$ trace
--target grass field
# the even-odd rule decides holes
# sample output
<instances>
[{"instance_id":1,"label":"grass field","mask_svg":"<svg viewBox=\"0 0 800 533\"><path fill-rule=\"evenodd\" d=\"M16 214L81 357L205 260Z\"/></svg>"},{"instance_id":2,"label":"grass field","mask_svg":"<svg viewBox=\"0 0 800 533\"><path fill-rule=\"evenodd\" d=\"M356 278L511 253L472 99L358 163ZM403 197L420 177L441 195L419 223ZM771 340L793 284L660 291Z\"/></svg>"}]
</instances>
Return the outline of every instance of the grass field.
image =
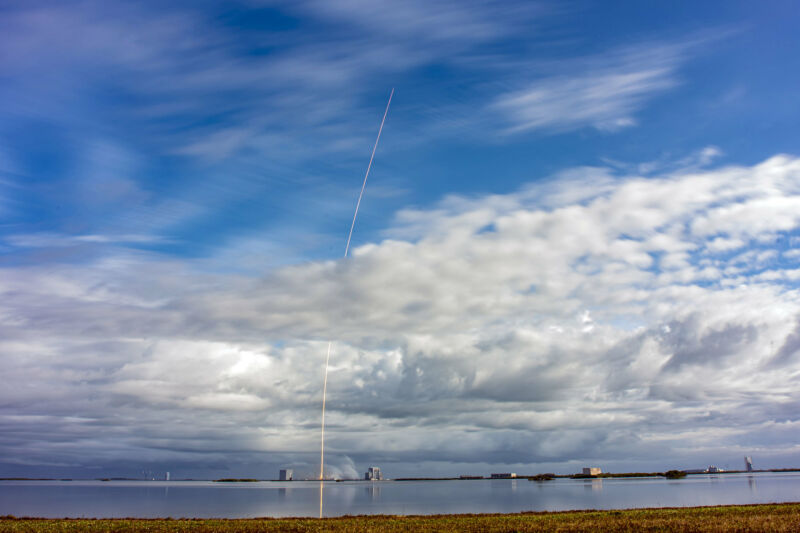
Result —
<instances>
[{"instance_id":1,"label":"grass field","mask_svg":"<svg viewBox=\"0 0 800 533\"><path fill-rule=\"evenodd\" d=\"M656 509L472 515L396 516L368 516L329 518L323 520L303 518L281 519L241 519L235 520L211 519L191 519L183 520L161 519L146 520L140 519L29 519L8 517L0 518L0 532L146 532L244 532L379 532L437 531L442 532L494 532L583 531L590 532L645 531L685 532L748 532L755 531L800 532L800 503Z\"/></svg>"}]
</instances>

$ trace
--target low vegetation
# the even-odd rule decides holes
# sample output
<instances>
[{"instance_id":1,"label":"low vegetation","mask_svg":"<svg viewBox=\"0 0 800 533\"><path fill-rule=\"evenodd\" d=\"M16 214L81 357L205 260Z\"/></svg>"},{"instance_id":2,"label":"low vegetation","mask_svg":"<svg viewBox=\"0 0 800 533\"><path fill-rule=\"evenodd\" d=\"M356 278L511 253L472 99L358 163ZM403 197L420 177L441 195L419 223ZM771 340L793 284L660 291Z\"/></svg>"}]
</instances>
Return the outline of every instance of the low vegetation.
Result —
<instances>
[{"instance_id":1,"label":"low vegetation","mask_svg":"<svg viewBox=\"0 0 800 533\"><path fill-rule=\"evenodd\" d=\"M800 503L784 504L680 508L529 513L507 514L410 516L366 516L331 518L321 520L306 518L281 519L203 520L199 519L185 520L160 519L152 520L127 519L99 520L76 519L72 520L19 519L12 517L0 517L0 532L18 533L93 532L140 532L244 533L288 531L295 532L406 532L411 531L458 532L541 532L545 531L582 532L649 531L680 532L761 532L795 532L800 530Z\"/></svg>"},{"instance_id":2,"label":"low vegetation","mask_svg":"<svg viewBox=\"0 0 800 533\"><path fill-rule=\"evenodd\" d=\"M573 479L585 479L608 478L628 478L651 477L656 477L665 475L661 472L631 472L627 473L603 473L595 475L583 474L576 474L565 476Z\"/></svg>"}]
</instances>

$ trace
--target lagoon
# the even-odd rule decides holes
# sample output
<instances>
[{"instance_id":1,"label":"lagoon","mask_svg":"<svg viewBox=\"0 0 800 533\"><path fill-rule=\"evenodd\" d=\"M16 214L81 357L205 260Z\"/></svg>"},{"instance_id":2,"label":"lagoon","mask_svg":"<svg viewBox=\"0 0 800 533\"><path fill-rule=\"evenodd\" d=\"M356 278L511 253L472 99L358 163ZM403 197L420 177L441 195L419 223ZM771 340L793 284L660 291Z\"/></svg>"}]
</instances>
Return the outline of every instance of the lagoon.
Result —
<instances>
[{"instance_id":1,"label":"lagoon","mask_svg":"<svg viewBox=\"0 0 800 533\"><path fill-rule=\"evenodd\" d=\"M610 509L743 504L800 501L800 472L774 473L692 475L675 481L657 477L588 479L559 479L543 482L532 482L525 479L477 480L350 482L325 482L324 487L324 516L379 514L509 513L525 511L551 511L581 509ZM218 483L209 481L32 481L0 481L0 515L59 518L161 517L226 518L317 516L319 511L319 481Z\"/></svg>"}]
</instances>

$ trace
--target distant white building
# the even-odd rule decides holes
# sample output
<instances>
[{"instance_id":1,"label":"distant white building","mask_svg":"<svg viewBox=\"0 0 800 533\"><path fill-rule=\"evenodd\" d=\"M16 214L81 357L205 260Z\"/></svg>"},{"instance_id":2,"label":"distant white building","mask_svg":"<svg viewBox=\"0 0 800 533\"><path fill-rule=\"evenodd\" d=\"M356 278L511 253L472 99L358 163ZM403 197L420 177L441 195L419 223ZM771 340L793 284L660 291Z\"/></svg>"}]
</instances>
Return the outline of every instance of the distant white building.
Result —
<instances>
[{"instance_id":1,"label":"distant white building","mask_svg":"<svg viewBox=\"0 0 800 533\"><path fill-rule=\"evenodd\" d=\"M724 470L715 466L712 465L708 467L706 471L708 473L719 473L724 472Z\"/></svg>"},{"instance_id":2,"label":"distant white building","mask_svg":"<svg viewBox=\"0 0 800 533\"><path fill-rule=\"evenodd\" d=\"M597 467L586 467L582 469L582 474L585 475L592 476L596 476L602 474L602 472L601 468Z\"/></svg>"},{"instance_id":3,"label":"distant white building","mask_svg":"<svg viewBox=\"0 0 800 533\"><path fill-rule=\"evenodd\" d=\"M170 481L170 473L171 472L167 471L165 477L165 481Z\"/></svg>"},{"instance_id":4,"label":"distant white building","mask_svg":"<svg viewBox=\"0 0 800 533\"><path fill-rule=\"evenodd\" d=\"M379 467L369 467L365 475L364 479L371 481L378 481L383 479L381 472Z\"/></svg>"},{"instance_id":5,"label":"distant white building","mask_svg":"<svg viewBox=\"0 0 800 533\"><path fill-rule=\"evenodd\" d=\"M490 479L512 479L517 477L516 473L492 473L490 477L492 478Z\"/></svg>"},{"instance_id":6,"label":"distant white building","mask_svg":"<svg viewBox=\"0 0 800 533\"><path fill-rule=\"evenodd\" d=\"M279 480L282 481L292 481L293 479L293 470L291 469L281 469L279 472Z\"/></svg>"},{"instance_id":7,"label":"distant white building","mask_svg":"<svg viewBox=\"0 0 800 533\"><path fill-rule=\"evenodd\" d=\"M752 460L751 456L745 456L744 459L745 465L745 469L748 473L753 471L753 467Z\"/></svg>"}]
</instances>

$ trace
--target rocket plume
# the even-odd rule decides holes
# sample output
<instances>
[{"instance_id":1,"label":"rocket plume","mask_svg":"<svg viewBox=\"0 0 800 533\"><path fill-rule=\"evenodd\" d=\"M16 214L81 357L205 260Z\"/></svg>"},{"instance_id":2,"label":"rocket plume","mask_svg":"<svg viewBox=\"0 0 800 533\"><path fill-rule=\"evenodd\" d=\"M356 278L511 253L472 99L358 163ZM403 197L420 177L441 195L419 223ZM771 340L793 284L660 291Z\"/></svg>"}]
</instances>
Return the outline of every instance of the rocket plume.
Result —
<instances>
[{"instance_id":1,"label":"rocket plume","mask_svg":"<svg viewBox=\"0 0 800 533\"><path fill-rule=\"evenodd\" d=\"M327 348L323 385L322 404L321 429L320 468L319 474L320 486L320 505L319 512L320 518L322 518L323 506L324 453L325 445L325 417L327 386L328 375L330 356L332 351L333 341L329 341ZM392 89L381 121L379 129L371 154L358 198L346 243L343 258L347 258L356 220L364 192L367 181L371 168L393 95L395 89Z\"/></svg>"}]
</instances>

